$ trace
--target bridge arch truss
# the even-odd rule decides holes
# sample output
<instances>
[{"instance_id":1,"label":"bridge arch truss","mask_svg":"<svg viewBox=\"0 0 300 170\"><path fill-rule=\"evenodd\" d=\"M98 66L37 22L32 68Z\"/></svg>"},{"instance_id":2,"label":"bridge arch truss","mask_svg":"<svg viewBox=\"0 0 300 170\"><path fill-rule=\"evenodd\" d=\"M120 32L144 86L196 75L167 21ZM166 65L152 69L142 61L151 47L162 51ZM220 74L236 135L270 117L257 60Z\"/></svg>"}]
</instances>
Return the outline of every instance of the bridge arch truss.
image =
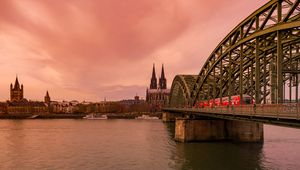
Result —
<instances>
[{"instance_id":1,"label":"bridge arch truss","mask_svg":"<svg viewBox=\"0 0 300 170\"><path fill-rule=\"evenodd\" d=\"M174 100L181 100L178 98L183 97L184 102L191 106L195 105L199 101L221 98L228 96L230 101L232 95L239 95L248 94L257 104L266 103L282 103L286 100L298 102L299 97L300 65L300 9L299 0L272 0L254 12L233 29L218 45L208 58L194 82L187 82L193 84L189 90L185 90L184 82L181 76L176 76L173 82L171 90L170 105L172 106L179 105ZM181 96L172 93L180 91L176 89L182 89L182 96Z\"/></svg>"},{"instance_id":2,"label":"bridge arch truss","mask_svg":"<svg viewBox=\"0 0 300 170\"><path fill-rule=\"evenodd\" d=\"M169 102L172 106L176 106L181 107L189 105L191 100L190 98L191 94L191 91L198 76L196 75L177 75L174 79L172 85L170 94L170 98Z\"/></svg>"}]
</instances>

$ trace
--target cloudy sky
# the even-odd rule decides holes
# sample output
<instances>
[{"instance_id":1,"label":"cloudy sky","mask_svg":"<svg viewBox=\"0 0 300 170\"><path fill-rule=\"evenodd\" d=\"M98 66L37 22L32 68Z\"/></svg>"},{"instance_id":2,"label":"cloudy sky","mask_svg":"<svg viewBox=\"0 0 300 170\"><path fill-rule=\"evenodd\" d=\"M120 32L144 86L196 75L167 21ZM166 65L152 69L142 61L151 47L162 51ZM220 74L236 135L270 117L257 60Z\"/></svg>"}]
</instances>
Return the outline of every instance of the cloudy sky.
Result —
<instances>
[{"instance_id":1,"label":"cloudy sky","mask_svg":"<svg viewBox=\"0 0 300 170\"><path fill-rule=\"evenodd\" d=\"M68 100L72 99L94 101L100 101L105 97L109 100L116 100L133 97L136 93L144 98L146 89L149 85L153 63L155 63L157 74L160 74L162 62L165 66L165 71L169 88L175 74L198 74L202 65L211 52L224 37L242 20L268 1L266 0L228 0L224 1L214 0L83 0L0 0L0 100L9 100L9 84L15 81L16 74L25 87L25 97L34 100L42 100L48 89L53 100Z\"/></svg>"}]
</instances>

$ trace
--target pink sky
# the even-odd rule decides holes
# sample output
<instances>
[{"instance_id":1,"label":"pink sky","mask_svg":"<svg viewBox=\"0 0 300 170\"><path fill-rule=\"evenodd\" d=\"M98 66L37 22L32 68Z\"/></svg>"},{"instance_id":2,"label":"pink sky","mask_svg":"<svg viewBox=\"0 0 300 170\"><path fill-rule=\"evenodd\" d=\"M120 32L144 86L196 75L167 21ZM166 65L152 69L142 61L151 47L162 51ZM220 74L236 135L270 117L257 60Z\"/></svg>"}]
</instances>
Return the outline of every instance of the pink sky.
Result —
<instances>
[{"instance_id":1,"label":"pink sky","mask_svg":"<svg viewBox=\"0 0 300 170\"><path fill-rule=\"evenodd\" d=\"M0 0L0 78L0 100L9 100L9 86L15 79L16 74L18 74L20 82L24 84L26 98L34 100L42 100L48 89L53 100L69 100L74 99L92 101L99 101L104 99L113 100L132 98L136 93L144 98L146 88L149 86L153 62L156 64L157 77L159 77L162 63L164 63L169 88L176 74L198 74L204 62L215 47L236 25L266 2L268 0L228 0L224 1L214 0L82 0Z\"/></svg>"}]
</instances>

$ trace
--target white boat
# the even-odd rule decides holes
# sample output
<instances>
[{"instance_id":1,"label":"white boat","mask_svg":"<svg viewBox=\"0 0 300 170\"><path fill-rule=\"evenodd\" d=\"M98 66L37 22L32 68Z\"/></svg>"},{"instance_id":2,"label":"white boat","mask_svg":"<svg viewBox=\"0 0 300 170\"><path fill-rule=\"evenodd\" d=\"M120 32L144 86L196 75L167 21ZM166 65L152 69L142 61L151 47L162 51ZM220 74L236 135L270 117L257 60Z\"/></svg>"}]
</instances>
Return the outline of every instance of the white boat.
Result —
<instances>
[{"instance_id":1,"label":"white boat","mask_svg":"<svg viewBox=\"0 0 300 170\"><path fill-rule=\"evenodd\" d=\"M148 119L152 120L156 120L159 119L159 118L155 116L153 117L152 117L148 115L141 115L143 116L139 116L134 119L147 119L148 121Z\"/></svg>"},{"instance_id":2,"label":"white boat","mask_svg":"<svg viewBox=\"0 0 300 170\"><path fill-rule=\"evenodd\" d=\"M29 119L33 119L39 116L40 115L33 115L29 117L27 118Z\"/></svg>"},{"instance_id":3,"label":"white boat","mask_svg":"<svg viewBox=\"0 0 300 170\"><path fill-rule=\"evenodd\" d=\"M108 119L107 116L108 115L98 115L94 113L93 114L85 115L87 116L83 117L83 119L94 120L103 120Z\"/></svg>"}]
</instances>

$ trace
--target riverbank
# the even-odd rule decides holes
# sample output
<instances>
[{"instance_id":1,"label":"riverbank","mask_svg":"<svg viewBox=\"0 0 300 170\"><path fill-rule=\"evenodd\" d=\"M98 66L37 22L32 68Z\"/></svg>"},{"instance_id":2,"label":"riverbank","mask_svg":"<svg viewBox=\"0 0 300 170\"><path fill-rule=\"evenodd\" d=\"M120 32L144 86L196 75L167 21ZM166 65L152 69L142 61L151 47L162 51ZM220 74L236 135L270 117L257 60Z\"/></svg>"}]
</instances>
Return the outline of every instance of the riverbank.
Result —
<instances>
[{"instance_id":1,"label":"riverbank","mask_svg":"<svg viewBox=\"0 0 300 170\"><path fill-rule=\"evenodd\" d=\"M86 115L87 114L38 114L40 115L36 114L0 114L0 119L80 119Z\"/></svg>"},{"instance_id":2,"label":"riverbank","mask_svg":"<svg viewBox=\"0 0 300 170\"><path fill-rule=\"evenodd\" d=\"M81 119L85 116L88 115L83 113L75 114L70 114L64 113L56 114L52 113L44 114L26 114L22 113L6 114L2 113L1 115L0 113L0 119ZM135 119L135 118L144 114L147 115L158 117L161 119L161 113L153 113L137 112L134 112L130 113L102 113L106 115L107 115L108 119Z\"/></svg>"},{"instance_id":3,"label":"riverbank","mask_svg":"<svg viewBox=\"0 0 300 170\"><path fill-rule=\"evenodd\" d=\"M135 119L137 117L144 115L148 115L152 117L158 117L160 120L162 117L162 113L160 112L153 113L145 112L131 112L129 113L110 113L106 114L109 120L110 119Z\"/></svg>"}]
</instances>

